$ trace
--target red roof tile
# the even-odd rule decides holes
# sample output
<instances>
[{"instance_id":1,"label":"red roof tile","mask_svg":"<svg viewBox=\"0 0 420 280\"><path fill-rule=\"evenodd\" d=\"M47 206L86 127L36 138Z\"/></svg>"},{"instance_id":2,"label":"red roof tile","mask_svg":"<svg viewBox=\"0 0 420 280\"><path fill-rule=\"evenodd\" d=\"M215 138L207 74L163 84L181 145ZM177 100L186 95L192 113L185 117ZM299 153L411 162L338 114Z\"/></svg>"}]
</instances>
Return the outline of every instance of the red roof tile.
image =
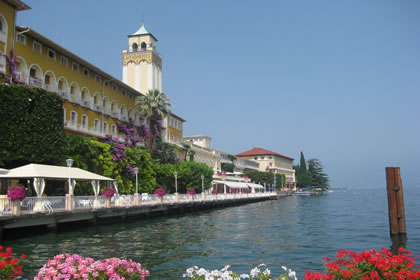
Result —
<instances>
[{"instance_id":1,"label":"red roof tile","mask_svg":"<svg viewBox=\"0 0 420 280\"><path fill-rule=\"evenodd\" d=\"M263 148L257 148L259 147L246 151L235 155L238 157L250 156L263 155L276 155L285 158L293 160L293 158L277 153Z\"/></svg>"}]
</instances>

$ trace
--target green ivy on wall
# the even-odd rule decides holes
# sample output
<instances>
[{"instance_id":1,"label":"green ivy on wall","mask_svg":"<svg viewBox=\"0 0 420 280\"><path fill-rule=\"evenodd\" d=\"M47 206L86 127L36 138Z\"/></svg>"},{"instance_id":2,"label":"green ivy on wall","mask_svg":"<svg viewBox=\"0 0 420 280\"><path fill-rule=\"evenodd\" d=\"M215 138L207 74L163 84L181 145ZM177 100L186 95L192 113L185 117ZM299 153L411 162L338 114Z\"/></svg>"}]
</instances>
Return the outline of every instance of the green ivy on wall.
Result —
<instances>
[{"instance_id":1,"label":"green ivy on wall","mask_svg":"<svg viewBox=\"0 0 420 280\"><path fill-rule=\"evenodd\" d=\"M56 164L62 161L64 157L65 143L65 132L63 126L63 102L61 97L54 93L38 88L34 88L18 86L12 86L4 84L0 84L0 167L9 169L31 163Z\"/></svg>"}]
</instances>

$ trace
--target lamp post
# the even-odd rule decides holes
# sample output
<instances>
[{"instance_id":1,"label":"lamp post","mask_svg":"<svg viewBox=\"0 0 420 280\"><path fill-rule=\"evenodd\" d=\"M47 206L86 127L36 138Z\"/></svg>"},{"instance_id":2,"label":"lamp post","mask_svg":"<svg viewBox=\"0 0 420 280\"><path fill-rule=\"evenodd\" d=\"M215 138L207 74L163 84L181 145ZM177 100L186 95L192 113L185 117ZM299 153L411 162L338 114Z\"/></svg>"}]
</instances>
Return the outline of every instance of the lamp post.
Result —
<instances>
[{"instance_id":1,"label":"lamp post","mask_svg":"<svg viewBox=\"0 0 420 280\"><path fill-rule=\"evenodd\" d=\"M69 191L67 195L66 193L66 210L68 211L72 211L73 205L73 201L72 197L73 193L72 191L71 176L71 168L73 164L73 159L67 159L66 161L68 168L69 166L69 172L68 185Z\"/></svg>"},{"instance_id":2,"label":"lamp post","mask_svg":"<svg viewBox=\"0 0 420 280\"><path fill-rule=\"evenodd\" d=\"M136 192L134 196L135 200L135 204L138 205L140 205L140 201L138 193L138 168L136 167L135 166L134 171L136 179Z\"/></svg>"},{"instance_id":3,"label":"lamp post","mask_svg":"<svg viewBox=\"0 0 420 280\"><path fill-rule=\"evenodd\" d=\"M172 173L174 174L175 180L175 186L176 192L174 193L178 193L177 190L177 177L178 173L176 172Z\"/></svg>"},{"instance_id":4,"label":"lamp post","mask_svg":"<svg viewBox=\"0 0 420 280\"><path fill-rule=\"evenodd\" d=\"M178 176L177 172L172 173L174 174L175 180L175 191L176 189L175 195L175 199L178 204L179 200L179 195L177 191L177 174Z\"/></svg>"},{"instance_id":5,"label":"lamp post","mask_svg":"<svg viewBox=\"0 0 420 280\"><path fill-rule=\"evenodd\" d=\"M136 193L138 196L138 169L136 166L134 169L136 180Z\"/></svg>"},{"instance_id":6,"label":"lamp post","mask_svg":"<svg viewBox=\"0 0 420 280\"><path fill-rule=\"evenodd\" d=\"M202 190L202 200L205 200L204 185L204 175L201 175Z\"/></svg>"}]
</instances>

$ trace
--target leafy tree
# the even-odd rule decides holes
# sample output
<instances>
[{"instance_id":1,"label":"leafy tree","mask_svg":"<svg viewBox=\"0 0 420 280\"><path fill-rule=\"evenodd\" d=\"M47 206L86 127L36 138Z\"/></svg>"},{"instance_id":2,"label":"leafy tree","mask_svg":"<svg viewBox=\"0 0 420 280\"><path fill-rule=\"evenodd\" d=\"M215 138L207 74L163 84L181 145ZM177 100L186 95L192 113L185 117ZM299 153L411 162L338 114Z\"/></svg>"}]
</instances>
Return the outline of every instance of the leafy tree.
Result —
<instances>
[{"instance_id":1,"label":"leafy tree","mask_svg":"<svg viewBox=\"0 0 420 280\"><path fill-rule=\"evenodd\" d=\"M185 193L187 188L191 188L195 189L198 194L202 191L201 175L204 175L204 190L211 188L211 185L213 173L213 169L204 164L191 161L185 161L187 162L182 162L176 165L176 169L178 174L178 192ZM175 191L175 188L170 191Z\"/></svg>"},{"instance_id":2,"label":"leafy tree","mask_svg":"<svg viewBox=\"0 0 420 280\"><path fill-rule=\"evenodd\" d=\"M274 182L274 174L269 172L264 172L251 170L251 171L248 170L244 172L244 175L249 177L253 182L260 183L263 185L265 184L268 185L272 185Z\"/></svg>"},{"instance_id":3,"label":"leafy tree","mask_svg":"<svg viewBox=\"0 0 420 280\"><path fill-rule=\"evenodd\" d=\"M221 168L223 172L233 172L234 168L234 165L231 163L221 163Z\"/></svg>"},{"instance_id":4,"label":"leafy tree","mask_svg":"<svg viewBox=\"0 0 420 280\"><path fill-rule=\"evenodd\" d=\"M238 159L233 155L229 155L227 156L229 160L231 160L232 164L233 168L232 166L232 171L230 172L234 172L235 166L235 161Z\"/></svg>"},{"instance_id":5,"label":"leafy tree","mask_svg":"<svg viewBox=\"0 0 420 280\"><path fill-rule=\"evenodd\" d=\"M0 84L0 167L12 168L31 163L56 164L60 163L65 157L65 133L63 125L63 103L62 98L55 93L38 88L15 86Z\"/></svg>"},{"instance_id":6,"label":"leafy tree","mask_svg":"<svg viewBox=\"0 0 420 280\"><path fill-rule=\"evenodd\" d=\"M145 119L148 124L147 146L151 154L155 142L155 138L160 138L161 129L162 121L169 113L169 108L171 105L169 102L169 98L162 92L158 90L149 90L148 94L141 96L136 99L136 106L141 115Z\"/></svg>"},{"instance_id":7,"label":"leafy tree","mask_svg":"<svg viewBox=\"0 0 420 280\"><path fill-rule=\"evenodd\" d=\"M116 142L103 143L98 141L93 138L89 138L77 136L67 136L67 152L66 157L74 159L74 166L108 177L115 179L118 183L119 193L127 194L131 194L135 193L135 178L134 167L138 167L138 186L139 192L146 192L150 193L155 189L156 185L155 173L153 169L153 162L149 154L144 148L132 147L126 147L120 143ZM75 190L76 194L81 194L80 192L90 193L91 187L87 184L84 188L82 184L78 184Z\"/></svg>"},{"instance_id":8,"label":"leafy tree","mask_svg":"<svg viewBox=\"0 0 420 280\"><path fill-rule=\"evenodd\" d=\"M168 192L175 192L175 180L174 173L177 169L175 164L164 164L156 163L155 162L154 169L156 176L156 184L162 187Z\"/></svg>"},{"instance_id":9,"label":"leafy tree","mask_svg":"<svg viewBox=\"0 0 420 280\"><path fill-rule=\"evenodd\" d=\"M277 186L278 188L286 186L286 175L284 174L275 174L275 175L277 178Z\"/></svg>"},{"instance_id":10,"label":"leafy tree","mask_svg":"<svg viewBox=\"0 0 420 280\"><path fill-rule=\"evenodd\" d=\"M162 164L174 164L178 162L178 160L176 154L177 146L173 144L160 142L155 144L155 148L152 150L152 154L151 154L153 159L156 160Z\"/></svg>"},{"instance_id":11,"label":"leafy tree","mask_svg":"<svg viewBox=\"0 0 420 280\"><path fill-rule=\"evenodd\" d=\"M323 167L324 168L319 159L309 159L308 162L308 170L311 175L312 181L312 185L324 189L328 189L329 181L328 175L323 171Z\"/></svg>"},{"instance_id":12,"label":"leafy tree","mask_svg":"<svg viewBox=\"0 0 420 280\"><path fill-rule=\"evenodd\" d=\"M190 144L186 143L182 143L184 144L181 146L183 146L184 154L184 161L187 161L187 154L188 156L190 149L191 151L191 147Z\"/></svg>"},{"instance_id":13,"label":"leafy tree","mask_svg":"<svg viewBox=\"0 0 420 280\"><path fill-rule=\"evenodd\" d=\"M188 153L189 159L190 161L194 161L194 159L196 152L194 150L190 150Z\"/></svg>"}]
</instances>

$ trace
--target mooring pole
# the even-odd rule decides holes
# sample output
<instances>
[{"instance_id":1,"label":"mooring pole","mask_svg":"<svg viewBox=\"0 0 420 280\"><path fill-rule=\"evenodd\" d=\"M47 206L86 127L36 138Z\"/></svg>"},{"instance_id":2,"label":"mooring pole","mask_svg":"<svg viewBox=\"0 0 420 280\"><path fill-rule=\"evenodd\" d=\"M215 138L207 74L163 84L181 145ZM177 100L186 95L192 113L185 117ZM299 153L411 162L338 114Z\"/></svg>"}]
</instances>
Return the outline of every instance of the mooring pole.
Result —
<instances>
[{"instance_id":1,"label":"mooring pole","mask_svg":"<svg viewBox=\"0 0 420 280\"><path fill-rule=\"evenodd\" d=\"M406 233L405 215L403 195L403 190L399 167L386 167L387 192L388 196L389 223L390 227L390 231L391 237L396 234L400 235L401 234L405 235Z\"/></svg>"}]
</instances>

